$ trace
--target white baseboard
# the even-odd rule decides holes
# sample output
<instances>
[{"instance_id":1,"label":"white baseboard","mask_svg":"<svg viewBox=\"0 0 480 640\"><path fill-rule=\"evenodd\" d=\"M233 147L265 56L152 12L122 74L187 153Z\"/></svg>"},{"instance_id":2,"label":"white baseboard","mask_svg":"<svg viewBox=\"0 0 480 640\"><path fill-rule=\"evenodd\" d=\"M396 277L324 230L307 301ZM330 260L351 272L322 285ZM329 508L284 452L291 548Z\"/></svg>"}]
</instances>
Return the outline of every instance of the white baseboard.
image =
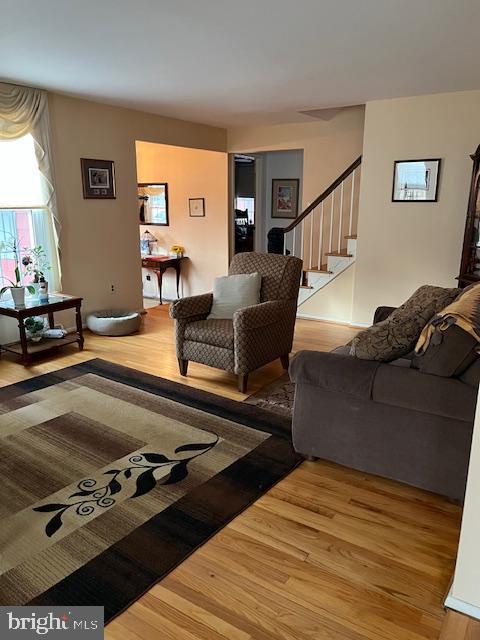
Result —
<instances>
[{"instance_id":1,"label":"white baseboard","mask_svg":"<svg viewBox=\"0 0 480 640\"><path fill-rule=\"evenodd\" d=\"M340 320L332 317L316 316L299 312L297 312L297 318L324 322L349 326L353 328L367 328L371 326L370 324L356 323L350 322L352 321Z\"/></svg>"},{"instance_id":2,"label":"white baseboard","mask_svg":"<svg viewBox=\"0 0 480 640\"><path fill-rule=\"evenodd\" d=\"M454 610L466 615L470 617L475 619L480 620L480 607L475 606L465 602L459 599L452 595L452 589L450 589L449 593L446 598L444 605L446 608Z\"/></svg>"}]
</instances>

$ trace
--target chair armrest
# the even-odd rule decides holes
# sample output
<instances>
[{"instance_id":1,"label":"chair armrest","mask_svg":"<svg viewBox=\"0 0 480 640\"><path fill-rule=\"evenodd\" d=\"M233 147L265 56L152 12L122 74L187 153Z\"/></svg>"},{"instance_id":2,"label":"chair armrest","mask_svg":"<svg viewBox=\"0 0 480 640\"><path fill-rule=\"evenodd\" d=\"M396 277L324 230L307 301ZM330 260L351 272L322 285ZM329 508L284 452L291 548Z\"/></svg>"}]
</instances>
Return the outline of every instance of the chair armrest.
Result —
<instances>
[{"instance_id":1,"label":"chair armrest","mask_svg":"<svg viewBox=\"0 0 480 640\"><path fill-rule=\"evenodd\" d=\"M235 312L233 317L235 374L246 374L269 362L290 353L292 346L295 322L296 300L276 300L262 303L241 309Z\"/></svg>"},{"instance_id":2,"label":"chair armrest","mask_svg":"<svg viewBox=\"0 0 480 640\"><path fill-rule=\"evenodd\" d=\"M376 324L388 318L396 309L395 307L383 306L379 306L376 310L374 315L373 324Z\"/></svg>"},{"instance_id":3,"label":"chair armrest","mask_svg":"<svg viewBox=\"0 0 480 640\"><path fill-rule=\"evenodd\" d=\"M187 319L191 317L206 316L210 313L213 300L213 293L210 293L182 298L171 303L169 311L170 317L178 320L181 319Z\"/></svg>"},{"instance_id":4,"label":"chair armrest","mask_svg":"<svg viewBox=\"0 0 480 640\"><path fill-rule=\"evenodd\" d=\"M371 399L376 372L381 363L374 361L361 360L352 356L334 353L304 350L297 353L292 360L289 370L291 380L297 384L307 384L320 387L329 391L347 394L366 400Z\"/></svg>"},{"instance_id":5,"label":"chair armrest","mask_svg":"<svg viewBox=\"0 0 480 640\"><path fill-rule=\"evenodd\" d=\"M235 333L245 331L267 326L278 322L282 320L284 315L292 310L288 300L277 300L262 303L243 308L238 310L234 313L233 320L234 329Z\"/></svg>"}]
</instances>

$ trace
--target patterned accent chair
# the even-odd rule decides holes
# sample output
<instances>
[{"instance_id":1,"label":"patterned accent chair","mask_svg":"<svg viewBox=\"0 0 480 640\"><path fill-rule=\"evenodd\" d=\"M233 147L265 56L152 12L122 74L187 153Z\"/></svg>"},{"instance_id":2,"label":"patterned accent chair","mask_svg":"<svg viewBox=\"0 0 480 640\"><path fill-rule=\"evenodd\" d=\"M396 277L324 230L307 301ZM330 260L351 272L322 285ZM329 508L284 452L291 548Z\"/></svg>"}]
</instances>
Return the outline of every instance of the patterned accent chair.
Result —
<instances>
[{"instance_id":1,"label":"patterned accent chair","mask_svg":"<svg viewBox=\"0 0 480 640\"><path fill-rule=\"evenodd\" d=\"M238 390L245 393L250 372L280 357L284 369L288 369L289 354L292 346L302 266L302 261L297 257L262 253L240 253L234 256L229 269L229 275L259 272L262 280L259 304L243 308L235 312L233 319L207 319L211 309L213 298L212 293L183 298L173 302L170 308L170 316L175 319L176 349L181 375L186 376L189 360L238 374Z\"/></svg>"}]
</instances>

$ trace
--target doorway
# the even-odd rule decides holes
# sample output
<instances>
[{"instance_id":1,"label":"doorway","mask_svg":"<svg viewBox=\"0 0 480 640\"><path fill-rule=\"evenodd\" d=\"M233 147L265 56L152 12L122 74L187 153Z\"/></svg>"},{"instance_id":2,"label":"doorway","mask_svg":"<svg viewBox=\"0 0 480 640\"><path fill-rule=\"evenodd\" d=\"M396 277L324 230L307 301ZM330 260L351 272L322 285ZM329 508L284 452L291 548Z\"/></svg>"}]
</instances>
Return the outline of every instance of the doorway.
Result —
<instances>
[{"instance_id":1,"label":"doorway","mask_svg":"<svg viewBox=\"0 0 480 640\"><path fill-rule=\"evenodd\" d=\"M254 251L255 247L256 195L256 190L255 186L256 178L256 159L252 156L235 154L234 157L234 215L233 220L234 230L234 253L247 252Z\"/></svg>"}]
</instances>

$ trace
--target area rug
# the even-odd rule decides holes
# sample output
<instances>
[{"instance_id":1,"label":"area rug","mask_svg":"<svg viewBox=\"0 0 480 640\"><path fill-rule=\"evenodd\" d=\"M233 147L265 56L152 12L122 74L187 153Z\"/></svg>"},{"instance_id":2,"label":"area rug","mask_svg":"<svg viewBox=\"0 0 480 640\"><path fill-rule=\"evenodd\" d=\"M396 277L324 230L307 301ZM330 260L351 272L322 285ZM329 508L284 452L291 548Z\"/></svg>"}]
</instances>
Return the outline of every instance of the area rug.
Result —
<instances>
[{"instance_id":1,"label":"area rug","mask_svg":"<svg viewBox=\"0 0 480 640\"><path fill-rule=\"evenodd\" d=\"M96 359L0 389L0 472L2 487L0 494L0 605L104 605L106 622L114 617L301 462L291 446L289 421L247 404L236 402Z\"/></svg>"},{"instance_id":2,"label":"area rug","mask_svg":"<svg viewBox=\"0 0 480 640\"><path fill-rule=\"evenodd\" d=\"M283 375L244 400L244 402L254 405L263 409L288 418L292 418L293 408L295 388L295 384L291 382L288 373L284 373Z\"/></svg>"}]
</instances>

